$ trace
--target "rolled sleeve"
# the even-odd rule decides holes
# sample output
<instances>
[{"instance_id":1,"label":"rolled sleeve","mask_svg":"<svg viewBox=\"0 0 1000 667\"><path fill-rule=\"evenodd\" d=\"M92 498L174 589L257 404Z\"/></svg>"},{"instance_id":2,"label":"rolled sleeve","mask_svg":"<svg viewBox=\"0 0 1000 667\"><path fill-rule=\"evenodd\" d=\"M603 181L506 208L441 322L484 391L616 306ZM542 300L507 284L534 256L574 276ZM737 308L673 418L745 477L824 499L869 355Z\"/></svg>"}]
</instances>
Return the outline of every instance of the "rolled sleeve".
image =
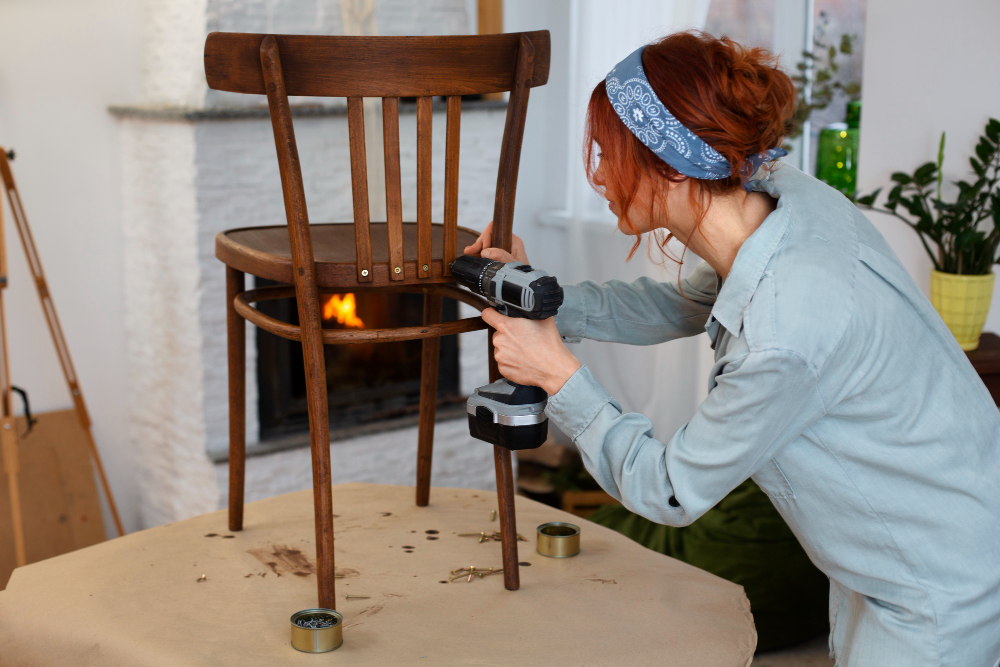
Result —
<instances>
[{"instance_id":1,"label":"rolled sleeve","mask_svg":"<svg viewBox=\"0 0 1000 667\"><path fill-rule=\"evenodd\" d=\"M557 393L548 399L546 413L561 430L575 441L587 428L607 403L618 405L606 390L596 380L588 367L584 365L576 371Z\"/></svg>"},{"instance_id":2,"label":"rolled sleeve","mask_svg":"<svg viewBox=\"0 0 1000 667\"><path fill-rule=\"evenodd\" d=\"M563 302L555 317L555 323L563 341L567 343L579 343L584 336L586 324L586 305L583 293L580 287L576 285L571 285L563 287L564 297Z\"/></svg>"},{"instance_id":3,"label":"rolled sleeve","mask_svg":"<svg viewBox=\"0 0 1000 667\"><path fill-rule=\"evenodd\" d=\"M666 442L654 439L652 422L641 414L625 412L584 366L577 371L556 395L550 398L546 413L579 447L585 466L605 490L631 510L658 523L681 526L689 524L721 500L730 491L761 468L772 457L825 413L816 373L802 357L792 351L766 350L744 356L716 378L716 385L693 418Z\"/></svg>"}]
</instances>

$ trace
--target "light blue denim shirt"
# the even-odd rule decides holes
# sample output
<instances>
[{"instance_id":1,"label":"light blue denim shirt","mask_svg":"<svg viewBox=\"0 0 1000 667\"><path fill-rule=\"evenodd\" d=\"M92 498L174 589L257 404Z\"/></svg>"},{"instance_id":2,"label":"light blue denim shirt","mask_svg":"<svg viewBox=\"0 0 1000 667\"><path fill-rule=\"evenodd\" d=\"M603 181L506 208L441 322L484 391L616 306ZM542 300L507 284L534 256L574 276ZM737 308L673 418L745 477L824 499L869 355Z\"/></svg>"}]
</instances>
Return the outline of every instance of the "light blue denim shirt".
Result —
<instances>
[{"instance_id":1,"label":"light blue denim shirt","mask_svg":"<svg viewBox=\"0 0 1000 667\"><path fill-rule=\"evenodd\" d=\"M646 416L625 412L584 366L548 402L547 415L578 445L587 468L601 485L628 508L659 523L680 526L693 522L749 476L767 493L816 565L831 578L831 649L842 667L994 666L1000 658L1000 412L957 342L870 222L841 194L786 164L753 186L777 199L777 208L741 247L721 290L717 273L703 263L682 286L650 280L569 285L556 323L565 340L591 339L649 345L708 331L716 354L707 397L691 420L674 434L655 434ZM671 383L670 369L663 368L661 381Z\"/></svg>"}]
</instances>

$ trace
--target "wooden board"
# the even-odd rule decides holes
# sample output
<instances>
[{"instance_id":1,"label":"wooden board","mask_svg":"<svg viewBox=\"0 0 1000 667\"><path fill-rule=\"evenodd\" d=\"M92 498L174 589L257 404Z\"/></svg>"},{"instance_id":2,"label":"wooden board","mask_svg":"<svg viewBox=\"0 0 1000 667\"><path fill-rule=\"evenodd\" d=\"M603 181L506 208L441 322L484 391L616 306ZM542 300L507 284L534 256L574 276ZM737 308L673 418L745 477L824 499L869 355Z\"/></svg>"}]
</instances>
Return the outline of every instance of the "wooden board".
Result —
<instances>
[{"instance_id":1,"label":"wooden board","mask_svg":"<svg viewBox=\"0 0 1000 667\"><path fill-rule=\"evenodd\" d=\"M19 479L24 526L26 555L29 564L104 541L105 535L100 504L84 431L73 409L38 414L38 421L28 435L19 439L20 474ZM0 591L5 586L15 566L7 477L5 473L0 476ZM16 423L17 432L22 435L27 429L26 420L21 416Z\"/></svg>"}]
</instances>

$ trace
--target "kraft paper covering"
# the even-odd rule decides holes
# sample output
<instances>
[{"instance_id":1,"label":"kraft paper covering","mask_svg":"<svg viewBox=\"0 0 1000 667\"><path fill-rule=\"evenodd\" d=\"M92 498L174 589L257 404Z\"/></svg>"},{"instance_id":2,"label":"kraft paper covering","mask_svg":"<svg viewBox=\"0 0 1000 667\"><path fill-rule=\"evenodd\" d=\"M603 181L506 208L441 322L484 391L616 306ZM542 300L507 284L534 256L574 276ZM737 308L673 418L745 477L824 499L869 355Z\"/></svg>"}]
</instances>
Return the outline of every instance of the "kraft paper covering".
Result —
<instances>
[{"instance_id":1,"label":"kraft paper covering","mask_svg":"<svg viewBox=\"0 0 1000 667\"><path fill-rule=\"evenodd\" d=\"M300 653L290 647L289 615L316 604L312 491L303 491L248 504L243 532L229 533L225 510L132 534L15 570L6 590L0 593L0 663L5 667L67 665L127 666L238 665L659 665L728 667L750 665L757 634L743 588L643 547L610 530L522 497L516 497L518 529L530 542L520 542L521 590L506 591L500 575L446 583L450 570L473 565L478 568L501 567L500 544L456 534L499 529L488 517L496 505L495 493L474 490L433 488L430 507L416 508L413 488L353 483L334 486L338 610L345 616L343 647L318 656ZM534 553L535 526L548 521L569 521L582 527L581 555L565 559L549 559ZM346 594L365 595L371 599L345 599Z\"/></svg>"}]
</instances>

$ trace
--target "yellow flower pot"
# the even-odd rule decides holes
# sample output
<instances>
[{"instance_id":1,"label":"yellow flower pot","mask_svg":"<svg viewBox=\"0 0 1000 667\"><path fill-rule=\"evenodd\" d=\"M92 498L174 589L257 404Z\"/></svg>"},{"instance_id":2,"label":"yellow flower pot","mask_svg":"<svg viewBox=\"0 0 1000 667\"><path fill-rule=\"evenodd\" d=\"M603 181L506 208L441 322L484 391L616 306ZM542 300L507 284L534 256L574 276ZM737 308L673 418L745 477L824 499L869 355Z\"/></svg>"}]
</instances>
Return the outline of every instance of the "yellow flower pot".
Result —
<instances>
[{"instance_id":1,"label":"yellow flower pot","mask_svg":"<svg viewBox=\"0 0 1000 667\"><path fill-rule=\"evenodd\" d=\"M970 351L978 348L980 336L990 308L994 284L994 274L980 275L957 275L932 270L930 281L931 302L957 340L963 350Z\"/></svg>"}]
</instances>

